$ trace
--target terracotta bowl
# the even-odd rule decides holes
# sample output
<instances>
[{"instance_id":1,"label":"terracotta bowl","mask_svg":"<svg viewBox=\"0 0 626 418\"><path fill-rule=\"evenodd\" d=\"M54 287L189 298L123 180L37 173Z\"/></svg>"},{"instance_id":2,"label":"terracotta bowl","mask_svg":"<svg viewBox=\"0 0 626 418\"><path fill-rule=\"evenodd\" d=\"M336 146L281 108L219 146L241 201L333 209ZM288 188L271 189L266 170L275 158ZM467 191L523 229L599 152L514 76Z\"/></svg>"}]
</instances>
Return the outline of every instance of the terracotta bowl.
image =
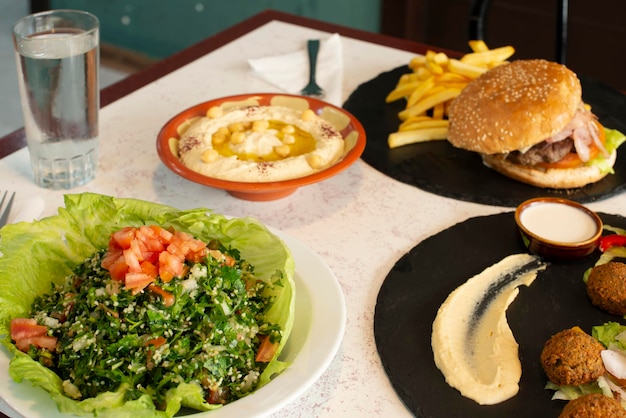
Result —
<instances>
[{"instance_id":1,"label":"terracotta bowl","mask_svg":"<svg viewBox=\"0 0 626 418\"><path fill-rule=\"evenodd\" d=\"M596 250L603 231L603 222L597 214L579 203L561 198L546 197L527 200L517 207L515 213L515 220L525 245L530 252L546 259L557 260L570 260L587 256Z\"/></svg>"},{"instance_id":2,"label":"terracotta bowl","mask_svg":"<svg viewBox=\"0 0 626 418\"><path fill-rule=\"evenodd\" d=\"M238 198L254 201L266 201L279 199L290 195L300 187L323 181L343 171L355 162L361 155L365 147L366 135L363 126L355 117L345 110L323 101L309 97L281 94L247 94L221 98L198 104L181 112L168 121L162 128L157 137L157 152L164 165L175 173L189 180L206 186L225 190L232 195ZM326 169L307 176L283 181L263 182L242 182L223 180L201 174L190 169L183 165L178 158L176 145L179 137L178 127L193 118L206 115L208 108L226 103L246 105L278 105L292 107L300 110L311 109L318 115L332 124L343 136L346 144L343 157L335 164Z\"/></svg>"}]
</instances>

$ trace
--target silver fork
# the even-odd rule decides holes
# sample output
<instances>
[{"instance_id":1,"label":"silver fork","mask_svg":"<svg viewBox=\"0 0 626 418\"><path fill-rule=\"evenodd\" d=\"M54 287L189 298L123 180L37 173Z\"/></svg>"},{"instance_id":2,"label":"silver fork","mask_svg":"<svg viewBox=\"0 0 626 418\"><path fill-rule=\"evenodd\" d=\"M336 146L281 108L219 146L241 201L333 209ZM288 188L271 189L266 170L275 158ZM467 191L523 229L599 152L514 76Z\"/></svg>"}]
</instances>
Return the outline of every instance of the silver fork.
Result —
<instances>
[{"instance_id":1,"label":"silver fork","mask_svg":"<svg viewBox=\"0 0 626 418\"><path fill-rule=\"evenodd\" d=\"M320 43L319 39L312 39L307 41L307 47L309 59L309 82L301 91L302 95L317 97L322 97L325 91L317 84L316 79L316 74L317 56L319 51Z\"/></svg>"},{"instance_id":2,"label":"silver fork","mask_svg":"<svg viewBox=\"0 0 626 418\"><path fill-rule=\"evenodd\" d=\"M6 225L12 206L15 195L15 192L11 192L10 197L6 205L4 203L9 193L8 191L5 191L0 202L0 227Z\"/></svg>"}]
</instances>

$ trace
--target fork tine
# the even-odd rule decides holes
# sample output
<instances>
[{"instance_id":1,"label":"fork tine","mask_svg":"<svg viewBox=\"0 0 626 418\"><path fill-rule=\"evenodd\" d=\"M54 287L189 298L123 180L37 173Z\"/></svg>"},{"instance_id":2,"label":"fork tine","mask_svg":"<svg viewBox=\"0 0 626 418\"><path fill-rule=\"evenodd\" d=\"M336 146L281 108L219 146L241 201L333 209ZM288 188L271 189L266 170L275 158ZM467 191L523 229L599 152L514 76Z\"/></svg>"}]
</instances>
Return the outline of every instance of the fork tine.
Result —
<instances>
[{"instance_id":1,"label":"fork tine","mask_svg":"<svg viewBox=\"0 0 626 418\"><path fill-rule=\"evenodd\" d=\"M12 192L10 197L9 200L3 209L2 206L9 192L7 191L6 190L2 197L2 200L0 200L0 227L6 225L11 209L15 195L15 192Z\"/></svg>"}]
</instances>

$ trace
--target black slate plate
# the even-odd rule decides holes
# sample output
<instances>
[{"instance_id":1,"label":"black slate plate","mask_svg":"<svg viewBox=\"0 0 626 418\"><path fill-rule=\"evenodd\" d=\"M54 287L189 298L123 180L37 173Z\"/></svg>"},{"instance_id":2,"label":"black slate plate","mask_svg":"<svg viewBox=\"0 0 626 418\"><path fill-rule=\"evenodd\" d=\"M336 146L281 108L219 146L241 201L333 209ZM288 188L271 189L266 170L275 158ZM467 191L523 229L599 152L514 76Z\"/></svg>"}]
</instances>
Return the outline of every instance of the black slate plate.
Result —
<instances>
[{"instance_id":1,"label":"black slate plate","mask_svg":"<svg viewBox=\"0 0 626 418\"><path fill-rule=\"evenodd\" d=\"M582 278L584 271L596 262L599 252L574 262L552 263L539 275L530 287L520 287L518 296L506 312L509 324L518 343L522 369L519 394L498 405L481 406L469 399L462 397L459 392L446 384L443 376L434 363L430 340L433 322L438 309L450 292L470 278L509 255L525 252L511 212L499 214L469 219L423 241L400 259L391 270L380 289L374 316L374 328L375 340L382 363L392 385L409 410L418 417L431 418L448 417L557 417L565 403L551 400L552 392L544 389L547 380L540 366L539 357L545 341L556 332L577 325L590 334L593 326L609 321L624 322L621 318L604 313L589 303ZM626 228L626 218L615 215L600 214L605 224Z\"/></svg>"},{"instance_id":2,"label":"black slate plate","mask_svg":"<svg viewBox=\"0 0 626 418\"><path fill-rule=\"evenodd\" d=\"M615 173L594 184L582 188L563 190L537 188L510 179L484 166L478 154L453 148L447 141L436 141L390 149L387 144L387 135L397 130L399 123L397 113L404 108L405 102L401 100L390 104L385 104L385 97L395 86L401 75L409 71L408 67L400 67L384 73L359 86L346 101L343 107L357 117L364 126L367 136L367 143L362 159L381 172L395 179L435 194L460 200L499 206L514 207L526 199L542 196L564 197L584 203L606 198L622 191L626 186L626 156L618 156L615 168ZM580 77L583 87L583 99L592 106L594 112L605 126L626 133L626 96L601 83Z\"/></svg>"}]
</instances>

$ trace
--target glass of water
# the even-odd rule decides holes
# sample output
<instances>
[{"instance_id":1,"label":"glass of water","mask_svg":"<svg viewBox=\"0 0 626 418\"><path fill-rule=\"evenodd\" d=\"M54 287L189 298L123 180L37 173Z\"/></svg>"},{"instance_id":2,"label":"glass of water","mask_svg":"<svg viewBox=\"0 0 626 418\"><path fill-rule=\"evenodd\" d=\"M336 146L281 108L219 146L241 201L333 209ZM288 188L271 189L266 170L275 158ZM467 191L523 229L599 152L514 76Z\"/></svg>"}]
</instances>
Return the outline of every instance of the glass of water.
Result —
<instances>
[{"instance_id":1,"label":"glass of water","mask_svg":"<svg viewBox=\"0 0 626 418\"><path fill-rule=\"evenodd\" d=\"M12 33L16 58L26 137L36 184L48 189L69 189L86 184L95 177L98 158L99 69L99 22L95 16L87 12L75 10L51 10L24 17L14 24Z\"/></svg>"}]
</instances>

